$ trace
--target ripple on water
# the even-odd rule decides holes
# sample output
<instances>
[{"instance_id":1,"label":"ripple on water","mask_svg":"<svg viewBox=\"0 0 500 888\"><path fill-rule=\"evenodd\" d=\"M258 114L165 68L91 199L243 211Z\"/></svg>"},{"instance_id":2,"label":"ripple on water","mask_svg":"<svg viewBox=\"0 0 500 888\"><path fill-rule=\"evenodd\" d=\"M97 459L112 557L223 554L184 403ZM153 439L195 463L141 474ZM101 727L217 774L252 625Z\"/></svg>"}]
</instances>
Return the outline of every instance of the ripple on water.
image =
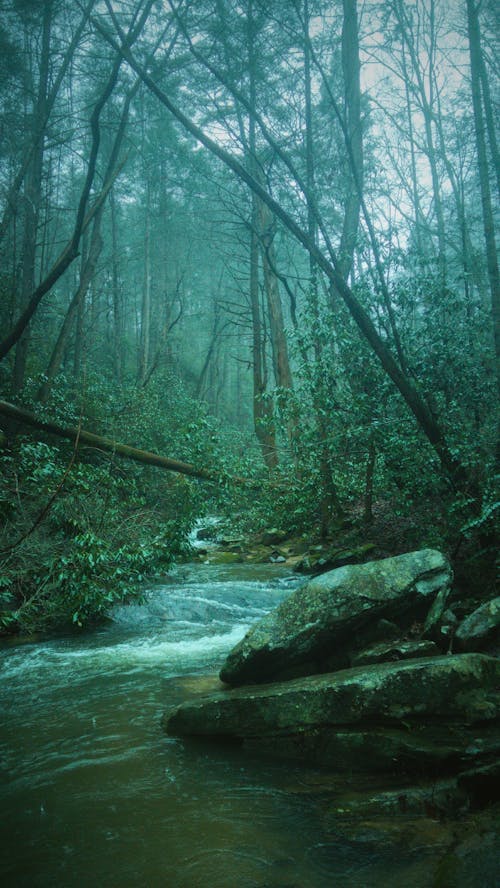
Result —
<instances>
[{"instance_id":1,"label":"ripple on water","mask_svg":"<svg viewBox=\"0 0 500 888\"><path fill-rule=\"evenodd\" d=\"M396 884L426 888L424 867L433 872L434 852L422 851L420 860L402 847L395 852L367 840L354 842L344 835L325 834L322 804L315 796L316 784L324 795L324 777L305 781L301 768L253 759L239 750L165 737L160 728L160 713L186 698L215 688L216 672L227 652L238 642L255 619L274 606L301 581L268 566L233 565L215 568L203 565L181 571L169 585L152 590L143 604L115 609L113 623L92 634L0 650L0 703L4 713L0 751L4 776L2 826L7 854L3 875L6 886L85 888L98 884L134 888L139 885L172 888L248 888L385 888Z\"/></svg>"},{"instance_id":2,"label":"ripple on water","mask_svg":"<svg viewBox=\"0 0 500 888\"><path fill-rule=\"evenodd\" d=\"M0 698L12 698L12 691L17 688L23 691L45 688L50 695L56 687L86 683L91 675L98 675L138 671L142 673L145 667L159 665L166 674L174 674L187 668L200 667L212 662L215 656L225 654L241 639L249 627L250 623L238 623L225 631L220 632L220 624L213 627L213 634L206 634L207 625L199 624L192 625L188 636L177 628L177 637L170 638L168 631L163 634L152 632L145 636L133 639L115 640L107 644L102 635L97 646L90 641L86 646L77 646L77 642L67 642L59 641L31 647L24 646L15 650L9 649L9 657L4 657L2 672L2 682L9 682L8 695L0 694Z\"/></svg>"}]
</instances>

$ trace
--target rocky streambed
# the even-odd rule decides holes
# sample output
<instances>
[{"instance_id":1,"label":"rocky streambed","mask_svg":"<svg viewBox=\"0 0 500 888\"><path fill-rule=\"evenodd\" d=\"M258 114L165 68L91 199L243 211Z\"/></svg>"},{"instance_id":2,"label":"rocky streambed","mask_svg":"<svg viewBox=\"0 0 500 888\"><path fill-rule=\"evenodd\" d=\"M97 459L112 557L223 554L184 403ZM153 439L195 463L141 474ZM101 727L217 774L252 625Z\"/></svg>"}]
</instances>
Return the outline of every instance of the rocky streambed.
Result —
<instances>
[{"instance_id":1,"label":"rocky streambed","mask_svg":"<svg viewBox=\"0 0 500 888\"><path fill-rule=\"evenodd\" d=\"M192 699L165 713L162 723L167 734L231 741L254 753L313 765L340 776L361 774L369 781L378 775L377 790L368 798L357 798L356 805L399 814L437 812L441 815L475 810L494 803L499 798L500 772L500 662L498 658L499 600L488 601L459 625L447 604L454 580L448 560L436 550L423 550L360 565L349 565L330 571L305 583L268 614L255 623L227 657L219 675L223 683L216 692Z\"/></svg>"}]
</instances>

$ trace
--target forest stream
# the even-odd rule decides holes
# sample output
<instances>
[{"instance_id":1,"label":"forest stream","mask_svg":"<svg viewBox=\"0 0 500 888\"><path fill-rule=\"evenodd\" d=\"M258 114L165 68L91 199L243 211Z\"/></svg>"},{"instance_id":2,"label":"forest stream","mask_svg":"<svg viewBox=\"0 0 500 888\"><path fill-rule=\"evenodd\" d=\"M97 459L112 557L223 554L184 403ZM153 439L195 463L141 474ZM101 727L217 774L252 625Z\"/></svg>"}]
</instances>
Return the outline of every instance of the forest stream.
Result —
<instances>
[{"instance_id":1,"label":"forest stream","mask_svg":"<svg viewBox=\"0 0 500 888\"><path fill-rule=\"evenodd\" d=\"M436 884L433 875L442 852L430 836L395 853L390 843L356 839L325 824L325 804L332 805L335 789L333 777L299 766L254 759L237 748L167 738L159 727L162 713L211 680L227 653L252 622L274 606L300 582L281 565L198 565L179 566L166 583L149 591L143 604L117 607L110 622L94 632L35 643L5 643L1 649L2 767L2 835L4 840L3 885L30 888L105 886L160 888L329 888L333 886L423 886Z\"/></svg>"}]
</instances>

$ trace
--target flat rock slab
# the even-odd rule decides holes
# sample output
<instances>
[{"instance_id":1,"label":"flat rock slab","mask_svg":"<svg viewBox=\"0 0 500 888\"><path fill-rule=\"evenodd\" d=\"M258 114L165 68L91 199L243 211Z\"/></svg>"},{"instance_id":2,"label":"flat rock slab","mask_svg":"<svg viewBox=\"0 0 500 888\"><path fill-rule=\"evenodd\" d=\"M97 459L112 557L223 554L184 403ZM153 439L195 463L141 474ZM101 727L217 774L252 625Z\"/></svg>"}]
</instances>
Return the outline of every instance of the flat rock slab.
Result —
<instances>
[{"instance_id":1,"label":"flat rock slab","mask_svg":"<svg viewBox=\"0 0 500 888\"><path fill-rule=\"evenodd\" d=\"M394 660L402 660L426 657L437 655L440 653L438 646L431 640L416 640L410 641L386 642L371 646L371 647L361 651L353 656L352 665L356 666Z\"/></svg>"},{"instance_id":2,"label":"flat rock slab","mask_svg":"<svg viewBox=\"0 0 500 888\"><path fill-rule=\"evenodd\" d=\"M451 568L445 556L436 550L426 549L360 565L344 566L315 578L294 592L274 610L253 626L243 639L229 654L220 673L221 680L234 686L258 682L268 682L301 675L326 672L347 666L353 650L360 650L372 641L373 630L380 618L394 620L401 626L409 625L416 618L424 618L438 596L442 608L452 581Z\"/></svg>"},{"instance_id":3,"label":"flat rock slab","mask_svg":"<svg viewBox=\"0 0 500 888\"><path fill-rule=\"evenodd\" d=\"M409 722L398 727L378 725L327 726L311 729L302 729L295 733L243 738L241 744L246 751L261 756L297 762L315 767L326 768L338 774L411 774L436 778L448 774L455 774L466 768L482 766L500 756L500 731L498 722L464 725L448 722L435 726Z\"/></svg>"},{"instance_id":4,"label":"flat rock slab","mask_svg":"<svg viewBox=\"0 0 500 888\"><path fill-rule=\"evenodd\" d=\"M164 716L163 725L168 734L179 735L216 736L237 739L267 738L317 732L326 727L330 729L358 726L371 729L376 725L399 726L411 720L421 724L435 720L465 725L494 721L499 711L500 662L495 658L480 654L463 654L364 666L332 673L262 686L255 686L224 691L186 703Z\"/></svg>"}]
</instances>

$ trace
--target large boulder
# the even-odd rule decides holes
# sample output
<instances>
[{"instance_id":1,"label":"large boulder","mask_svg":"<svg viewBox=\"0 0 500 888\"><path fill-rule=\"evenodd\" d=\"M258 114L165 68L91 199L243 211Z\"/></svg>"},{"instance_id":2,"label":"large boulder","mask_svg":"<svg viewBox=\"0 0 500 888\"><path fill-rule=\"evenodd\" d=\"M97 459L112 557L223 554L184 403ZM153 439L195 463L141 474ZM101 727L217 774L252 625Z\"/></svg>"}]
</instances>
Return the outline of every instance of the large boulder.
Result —
<instances>
[{"instance_id":1,"label":"large boulder","mask_svg":"<svg viewBox=\"0 0 500 888\"><path fill-rule=\"evenodd\" d=\"M189 701L164 716L163 725L168 734L213 737L241 742L252 750L338 769L391 771L403 767L424 772L483 760L487 762L500 751L500 733L498 729L500 661L482 654L463 654L372 665L278 683L227 690Z\"/></svg>"},{"instance_id":2,"label":"large boulder","mask_svg":"<svg viewBox=\"0 0 500 888\"><path fill-rule=\"evenodd\" d=\"M423 619L437 598L440 608L444 606L452 578L452 571L446 558L438 551L427 549L364 564L344 566L313 579L297 590L275 609L252 627L242 640L229 654L220 673L221 680L234 686L329 671L348 666L353 652L361 650L376 638L381 619L395 620L401 628L407 627L416 619Z\"/></svg>"}]
</instances>

